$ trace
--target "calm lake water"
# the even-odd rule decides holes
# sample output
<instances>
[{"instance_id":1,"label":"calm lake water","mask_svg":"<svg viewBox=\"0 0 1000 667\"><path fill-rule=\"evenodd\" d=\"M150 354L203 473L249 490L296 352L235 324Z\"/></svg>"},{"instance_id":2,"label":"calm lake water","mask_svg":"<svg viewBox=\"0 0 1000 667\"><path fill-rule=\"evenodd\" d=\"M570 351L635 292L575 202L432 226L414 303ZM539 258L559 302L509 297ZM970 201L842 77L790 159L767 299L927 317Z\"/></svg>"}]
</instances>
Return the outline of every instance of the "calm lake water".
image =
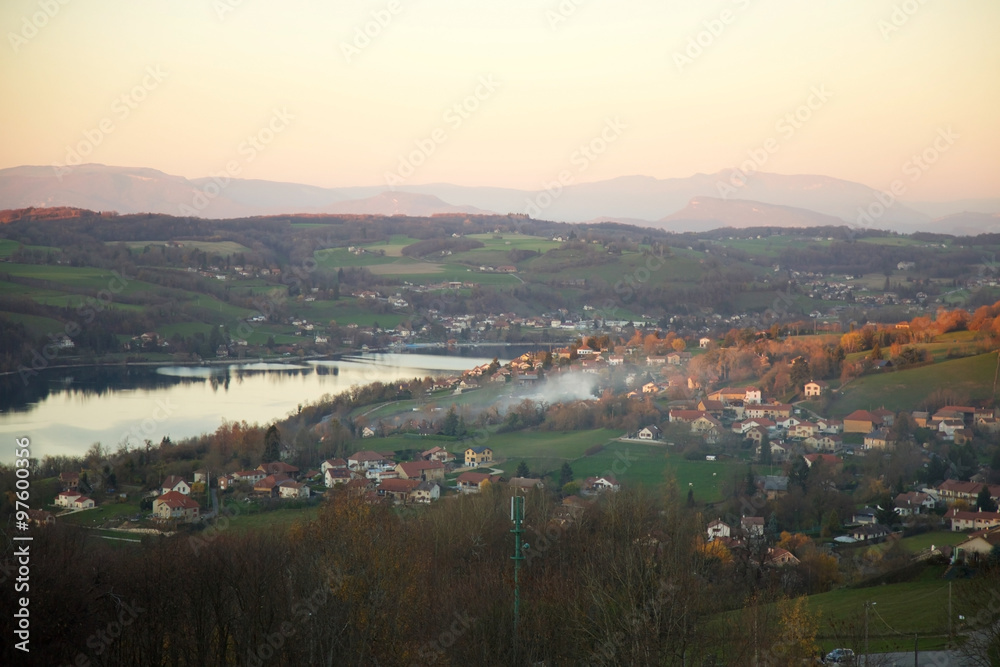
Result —
<instances>
[{"instance_id":1,"label":"calm lake water","mask_svg":"<svg viewBox=\"0 0 1000 667\"><path fill-rule=\"evenodd\" d=\"M46 455L81 455L96 441L115 451L122 441L137 446L146 438L158 443L165 435L175 440L213 431L225 420L267 423L296 411L298 405L317 401L322 395L339 393L355 385L454 374L491 360L487 358L423 354L388 354L366 354L337 361L316 361L215 366L161 366L61 369L45 371L25 384L19 376L7 376L0 384L0 433L6 446L0 449L0 461L13 461L14 438L29 437L32 455L40 459Z\"/></svg>"}]
</instances>

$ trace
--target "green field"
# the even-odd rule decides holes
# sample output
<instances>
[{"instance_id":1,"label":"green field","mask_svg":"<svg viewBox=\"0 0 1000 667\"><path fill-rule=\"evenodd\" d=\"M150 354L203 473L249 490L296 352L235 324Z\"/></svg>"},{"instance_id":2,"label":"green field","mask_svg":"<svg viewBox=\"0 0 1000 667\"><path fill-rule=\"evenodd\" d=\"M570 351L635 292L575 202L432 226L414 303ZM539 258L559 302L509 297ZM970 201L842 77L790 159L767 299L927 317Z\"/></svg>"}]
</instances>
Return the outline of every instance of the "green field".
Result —
<instances>
[{"instance_id":1,"label":"green field","mask_svg":"<svg viewBox=\"0 0 1000 667\"><path fill-rule=\"evenodd\" d=\"M661 486L667 479L668 475L674 477L681 493L686 496L688 489L692 489L697 503L715 502L722 498L722 485L734 475L745 473L745 464L728 461L687 460L668 446L617 442L607 445L600 453L571 462L576 479L612 473L624 484L641 484L654 489Z\"/></svg>"},{"instance_id":2,"label":"green field","mask_svg":"<svg viewBox=\"0 0 1000 667\"><path fill-rule=\"evenodd\" d=\"M520 459L549 460L568 461L572 462L582 457L587 449L595 445L606 443L619 436L621 432L604 429L589 431L563 432L549 431L525 431L491 435L485 444L493 448L495 458L508 458L507 467L515 467Z\"/></svg>"},{"instance_id":3,"label":"green field","mask_svg":"<svg viewBox=\"0 0 1000 667\"><path fill-rule=\"evenodd\" d=\"M317 504L306 508L290 509L279 509L265 512L247 513L241 513L237 512L228 518L228 529L236 533L254 530L284 530L295 523L303 523L317 519L319 508ZM227 499L225 503L228 508L237 502L232 499Z\"/></svg>"},{"instance_id":4,"label":"green field","mask_svg":"<svg viewBox=\"0 0 1000 667\"><path fill-rule=\"evenodd\" d=\"M835 636L834 628L838 624L855 622L864 616L864 606L867 601L876 603L869 620L873 640L901 641L912 650L914 633L924 637L939 638L947 633L948 582L939 578L942 568L930 568L915 581L864 588L841 589L808 597L810 611L821 614L819 637L831 639ZM956 581L953 585L956 590L963 586L972 585L970 581ZM926 650L932 645L929 641L922 644ZM886 650L884 644L879 650Z\"/></svg>"},{"instance_id":5,"label":"green field","mask_svg":"<svg viewBox=\"0 0 1000 667\"><path fill-rule=\"evenodd\" d=\"M0 311L0 317L22 324L28 329L31 330L55 333L60 332L64 330L64 325L56 320L48 317L30 315Z\"/></svg>"},{"instance_id":6,"label":"green field","mask_svg":"<svg viewBox=\"0 0 1000 667\"><path fill-rule=\"evenodd\" d=\"M47 252L60 253L61 249L57 247L46 246L28 245L23 246L19 242L7 239L0 239L0 257L9 257L22 246L25 251Z\"/></svg>"},{"instance_id":7,"label":"green field","mask_svg":"<svg viewBox=\"0 0 1000 667\"><path fill-rule=\"evenodd\" d=\"M751 254L777 257L783 252L791 248L799 249L805 247L828 247L832 242L825 239L805 238L787 235L775 235L769 237L749 239L743 238L724 239L716 242L720 245L744 251Z\"/></svg>"},{"instance_id":8,"label":"green field","mask_svg":"<svg viewBox=\"0 0 1000 667\"><path fill-rule=\"evenodd\" d=\"M946 545L953 546L962 542L968 539L968 534L960 532L946 531L934 531L900 539L898 544L906 550L912 553L918 553L933 546L942 546ZM887 542L886 545L891 544Z\"/></svg>"},{"instance_id":9,"label":"green field","mask_svg":"<svg viewBox=\"0 0 1000 667\"><path fill-rule=\"evenodd\" d=\"M168 242L172 245L178 245L185 249L196 249L210 255L229 256L234 254L252 252L247 246L231 241L200 241L181 240ZM131 251L141 250L147 247L167 246L168 241L128 241L124 242L108 241L106 245L126 245Z\"/></svg>"},{"instance_id":10,"label":"green field","mask_svg":"<svg viewBox=\"0 0 1000 667\"><path fill-rule=\"evenodd\" d=\"M843 416L857 409L872 409L883 406L887 409L896 411L917 409L921 402L937 389L950 389L968 397L970 401L989 400L993 393L993 381L997 366L997 351L984 354L946 361L939 363L907 370L882 372L858 378L848 384L832 405L831 412L834 416Z\"/></svg>"},{"instance_id":11,"label":"green field","mask_svg":"<svg viewBox=\"0 0 1000 667\"><path fill-rule=\"evenodd\" d=\"M95 508L60 517L56 521L86 527L94 527L99 526L109 521L120 520L139 514L148 514L139 509L139 499L129 502L100 505ZM55 508L60 512L63 508Z\"/></svg>"}]
</instances>

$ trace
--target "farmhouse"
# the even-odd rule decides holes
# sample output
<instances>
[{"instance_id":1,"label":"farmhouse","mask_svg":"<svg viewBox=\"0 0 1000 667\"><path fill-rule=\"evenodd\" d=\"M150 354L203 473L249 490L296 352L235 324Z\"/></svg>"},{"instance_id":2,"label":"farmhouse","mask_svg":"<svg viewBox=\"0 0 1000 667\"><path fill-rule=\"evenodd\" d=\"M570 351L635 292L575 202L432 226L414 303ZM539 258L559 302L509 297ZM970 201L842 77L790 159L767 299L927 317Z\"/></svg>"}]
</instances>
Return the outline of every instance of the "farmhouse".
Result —
<instances>
[{"instance_id":1,"label":"farmhouse","mask_svg":"<svg viewBox=\"0 0 1000 667\"><path fill-rule=\"evenodd\" d=\"M399 477L403 479L415 479L419 481L423 481L430 480L443 482L445 475L445 464L435 461L414 461L398 464L395 469L399 473Z\"/></svg>"},{"instance_id":2,"label":"farmhouse","mask_svg":"<svg viewBox=\"0 0 1000 667\"><path fill-rule=\"evenodd\" d=\"M196 501L189 497L176 491L170 491L157 498L153 504L153 513L156 518L162 520L176 519L186 523L198 519L200 507Z\"/></svg>"}]
</instances>

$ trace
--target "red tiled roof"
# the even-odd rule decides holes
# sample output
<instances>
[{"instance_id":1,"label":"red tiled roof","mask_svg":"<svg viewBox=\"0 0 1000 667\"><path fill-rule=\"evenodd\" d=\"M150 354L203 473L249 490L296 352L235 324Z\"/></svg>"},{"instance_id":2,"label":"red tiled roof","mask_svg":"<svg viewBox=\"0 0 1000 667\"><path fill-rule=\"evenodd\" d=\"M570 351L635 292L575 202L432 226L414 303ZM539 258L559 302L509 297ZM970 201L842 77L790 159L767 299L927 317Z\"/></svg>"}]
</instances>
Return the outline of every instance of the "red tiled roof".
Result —
<instances>
[{"instance_id":1,"label":"red tiled roof","mask_svg":"<svg viewBox=\"0 0 1000 667\"><path fill-rule=\"evenodd\" d=\"M418 476L424 471L429 470L442 470L446 467L443 463L435 461L414 461L398 464L407 477Z\"/></svg>"},{"instance_id":2,"label":"red tiled roof","mask_svg":"<svg viewBox=\"0 0 1000 667\"><path fill-rule=\"evenodd\" d=\"M190 497L174 490L160 496L157 501L166 505L171 509L197 509L200 507L198 503Z\"/></svg>"}]
</instances>

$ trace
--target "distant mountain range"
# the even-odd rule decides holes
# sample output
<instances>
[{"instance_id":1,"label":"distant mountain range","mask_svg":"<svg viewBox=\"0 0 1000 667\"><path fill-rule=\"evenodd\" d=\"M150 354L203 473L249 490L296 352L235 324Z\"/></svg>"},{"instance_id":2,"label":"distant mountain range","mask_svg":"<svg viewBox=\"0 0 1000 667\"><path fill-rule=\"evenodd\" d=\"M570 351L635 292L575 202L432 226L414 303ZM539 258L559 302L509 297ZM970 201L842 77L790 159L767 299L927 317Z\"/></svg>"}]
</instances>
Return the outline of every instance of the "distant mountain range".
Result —
<instances>
[{"instance_id":1,"label":"distant mountain range","mask_svg":"<svg viewBox=\"0 0 1000 667\"><path fill-rule=\"evenodd\" d=\"M64 206L128 213L148 212L218 218L307 213L429 216L438 213L527 213L534 218L570 222L606 220L678 231L767 226L798 227L845 224L904 232L929 231L962 235L1000 231L1000 198L949 202L896 203L883 210L877 199L877 191L865 185L824 176L756 173L738 188L727 180L728 174L698 174L685 178L661 179L633 176L535 191L436 184L399 187L392 191L384 186L329 188L262 180L201 178L188 179L152 169L88 164L61 170L43 166L23 166L0 170L0 209Z\"/></svg>"}]
</instances>

